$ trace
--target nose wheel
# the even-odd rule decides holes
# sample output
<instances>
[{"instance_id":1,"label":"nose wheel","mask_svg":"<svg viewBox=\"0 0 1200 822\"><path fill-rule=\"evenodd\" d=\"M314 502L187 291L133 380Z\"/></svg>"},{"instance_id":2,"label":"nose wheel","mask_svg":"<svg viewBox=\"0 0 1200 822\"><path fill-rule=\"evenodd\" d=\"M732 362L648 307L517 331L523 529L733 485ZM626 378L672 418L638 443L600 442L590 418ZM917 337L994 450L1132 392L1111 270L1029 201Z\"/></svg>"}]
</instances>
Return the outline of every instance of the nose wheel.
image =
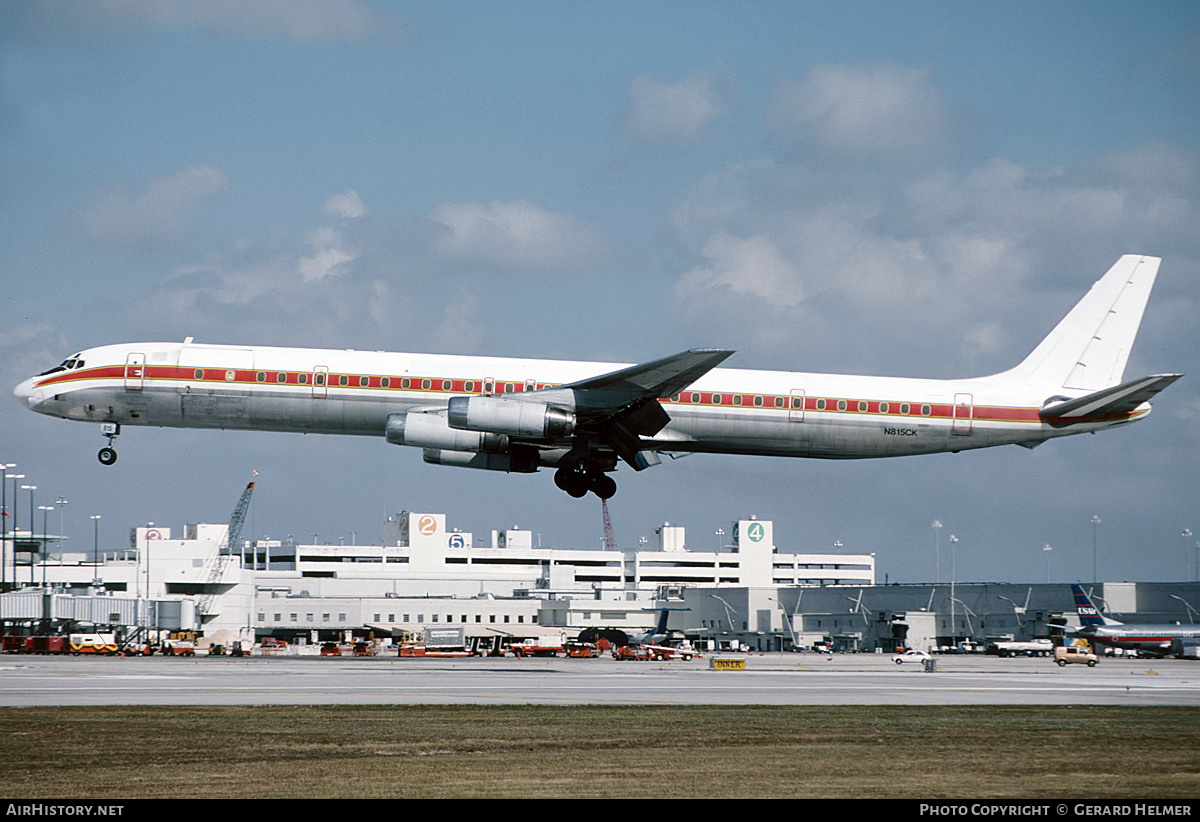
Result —
<instances>
[{"instance_id":1,"label":"nose wheel","mask_svg":"<svg viewBox=\"0 0 1200 822\"><path fill-rule=\"evenodd\" d=\"M100 449L98 453L98 459L101 464L108 466L114 464L117 459L117 453L114 447L115 441L120 432L120 426L116 423L104 423L102 426L102 433L108 438L108 445Z\"/></svg>"}]
</instances>

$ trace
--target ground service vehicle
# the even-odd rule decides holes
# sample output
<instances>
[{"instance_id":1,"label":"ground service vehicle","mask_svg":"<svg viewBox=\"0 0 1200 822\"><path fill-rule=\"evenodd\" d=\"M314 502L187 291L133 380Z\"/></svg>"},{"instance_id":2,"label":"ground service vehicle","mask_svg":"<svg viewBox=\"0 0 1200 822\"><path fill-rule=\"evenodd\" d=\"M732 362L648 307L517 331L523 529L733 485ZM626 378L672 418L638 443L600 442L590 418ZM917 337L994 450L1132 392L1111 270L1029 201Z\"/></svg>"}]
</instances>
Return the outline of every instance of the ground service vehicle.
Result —
<instances>
[{"instance_id":1,"label":"ground service vehicle","mask_svg":"<svg viewBox=\"0 0 1200 822\"><path fill-rule=\"evenodd\" d=\"M1043 657L1052 655L1054 651L1053 643L1048 639L1036 639L1028 641L1003 641L991 643L988 647L988 653L1002 657L1035 656Z\"/></svg>"},{"instance_id":2,"label":"ground service vehicle","mask_svg":"<svg viewBox=\"0 0 1200 822\"><path fill-rule=\"evenodd\" d=\"M1085 664L1091 667L1095 667L1097 663L1097 655L1091 651L1090 647L1082 646L1059 646L1054 649L1054 657L1057 664L1061 667L1072 663Z\"/></svg>"},{"instance_id":3,"label":"ground service vehicle","mask_svg":"<svg viewBox=\"0 0 1200 822\"><path fill-rule=\"evenodd\" d=\"M83 654L96 654L109 655L118 653L118 646L113 634L85 633L71 634L69 638L69 645L70 653L74 655Z\"/></svg>"}]
</instances>

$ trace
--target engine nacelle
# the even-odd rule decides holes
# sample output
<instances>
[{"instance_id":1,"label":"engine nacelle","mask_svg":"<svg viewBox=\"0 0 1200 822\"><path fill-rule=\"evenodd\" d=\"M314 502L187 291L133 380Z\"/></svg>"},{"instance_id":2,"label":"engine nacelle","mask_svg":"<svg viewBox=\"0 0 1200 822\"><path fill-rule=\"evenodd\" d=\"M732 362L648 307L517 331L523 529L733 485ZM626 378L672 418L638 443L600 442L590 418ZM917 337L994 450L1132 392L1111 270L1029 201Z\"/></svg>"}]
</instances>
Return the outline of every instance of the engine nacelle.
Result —
<instances>
[{"instance_id":1,"label":"engine nacelle","mask_svg":"<svg viewBox=\"0 0 1200 822\"><path fill-rule=\"evenodd\" d=\"M459 430L449 426L445 415L433 413L408 412L389 414L386 419L385 435L388 443L456 452L481 452L485 454L498 454L508 449L509 441L507 436L497 433Z\"/></svg>"},{"instance_id":2,"label":"engine nacelle","mask_svg":"<svg viewBox=\"0 0 1200 822\"><path fill-rule=\"evenodd\" d=\"M539 455L537 449L527 446L513 446L507 453L471 453L460 451L433 449L425 449L423 457L426 463L470 468L518 473L532 473L537 471L540 463Z\"/></svg>"},{"instance_id":3,"label":"engine nacelle","mask_svg":"<svg viewBox=\"0 0 1200 822\"><path fill-rule=\"evenodd\" d=\"M518 437L541 438L554 438L567 436L574 430L575 418L573 411L549 404L495 396L460 396L449 399L447 417L448 425L454 429L489 432Z\"/></svg>"}]
</instances>

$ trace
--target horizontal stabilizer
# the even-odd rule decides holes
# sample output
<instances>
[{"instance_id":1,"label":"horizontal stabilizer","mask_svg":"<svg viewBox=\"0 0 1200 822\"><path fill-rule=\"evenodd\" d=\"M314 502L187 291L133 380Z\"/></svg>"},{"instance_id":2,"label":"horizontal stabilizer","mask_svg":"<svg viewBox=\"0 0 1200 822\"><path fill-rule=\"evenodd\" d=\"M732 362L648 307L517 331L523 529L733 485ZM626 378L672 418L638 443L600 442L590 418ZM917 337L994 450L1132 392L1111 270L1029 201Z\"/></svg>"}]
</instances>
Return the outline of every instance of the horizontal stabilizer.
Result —
<instances>
[{"instance_id":1,"label":"horizontal stabilizer","mask_svg":"<svg viewBox=\"0 0 1200 822\"><path fill-rule=\"evenodd\" d=\"M1083 396L1048 405L1039 412L1042 419L1051 423L1065 423L1080 422L1122 414L1130 413L1181 377L1180 373L1149 376L1130 381Z\"/></svg>"}]
</instances>

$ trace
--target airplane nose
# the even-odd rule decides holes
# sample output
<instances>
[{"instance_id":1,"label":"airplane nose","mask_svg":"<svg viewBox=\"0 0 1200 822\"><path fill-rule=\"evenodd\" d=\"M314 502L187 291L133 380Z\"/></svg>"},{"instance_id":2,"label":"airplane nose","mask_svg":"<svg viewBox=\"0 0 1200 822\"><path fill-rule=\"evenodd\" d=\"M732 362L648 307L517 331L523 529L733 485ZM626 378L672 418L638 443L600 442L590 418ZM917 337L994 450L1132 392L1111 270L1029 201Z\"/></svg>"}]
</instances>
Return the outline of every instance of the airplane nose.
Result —
<instances>
[{"instance_id":1,"label":"airplane nose","mask_svg":"<svg viewBox=\"0 0 1200 822\"><path fill-rule=\"evenodd\" d=\"M31 409L35 408L37 404L37 400L35 399L34 380L30 378L17 385L14 389L14 395L21 404Z\"/></svg>"}]
</instances>

